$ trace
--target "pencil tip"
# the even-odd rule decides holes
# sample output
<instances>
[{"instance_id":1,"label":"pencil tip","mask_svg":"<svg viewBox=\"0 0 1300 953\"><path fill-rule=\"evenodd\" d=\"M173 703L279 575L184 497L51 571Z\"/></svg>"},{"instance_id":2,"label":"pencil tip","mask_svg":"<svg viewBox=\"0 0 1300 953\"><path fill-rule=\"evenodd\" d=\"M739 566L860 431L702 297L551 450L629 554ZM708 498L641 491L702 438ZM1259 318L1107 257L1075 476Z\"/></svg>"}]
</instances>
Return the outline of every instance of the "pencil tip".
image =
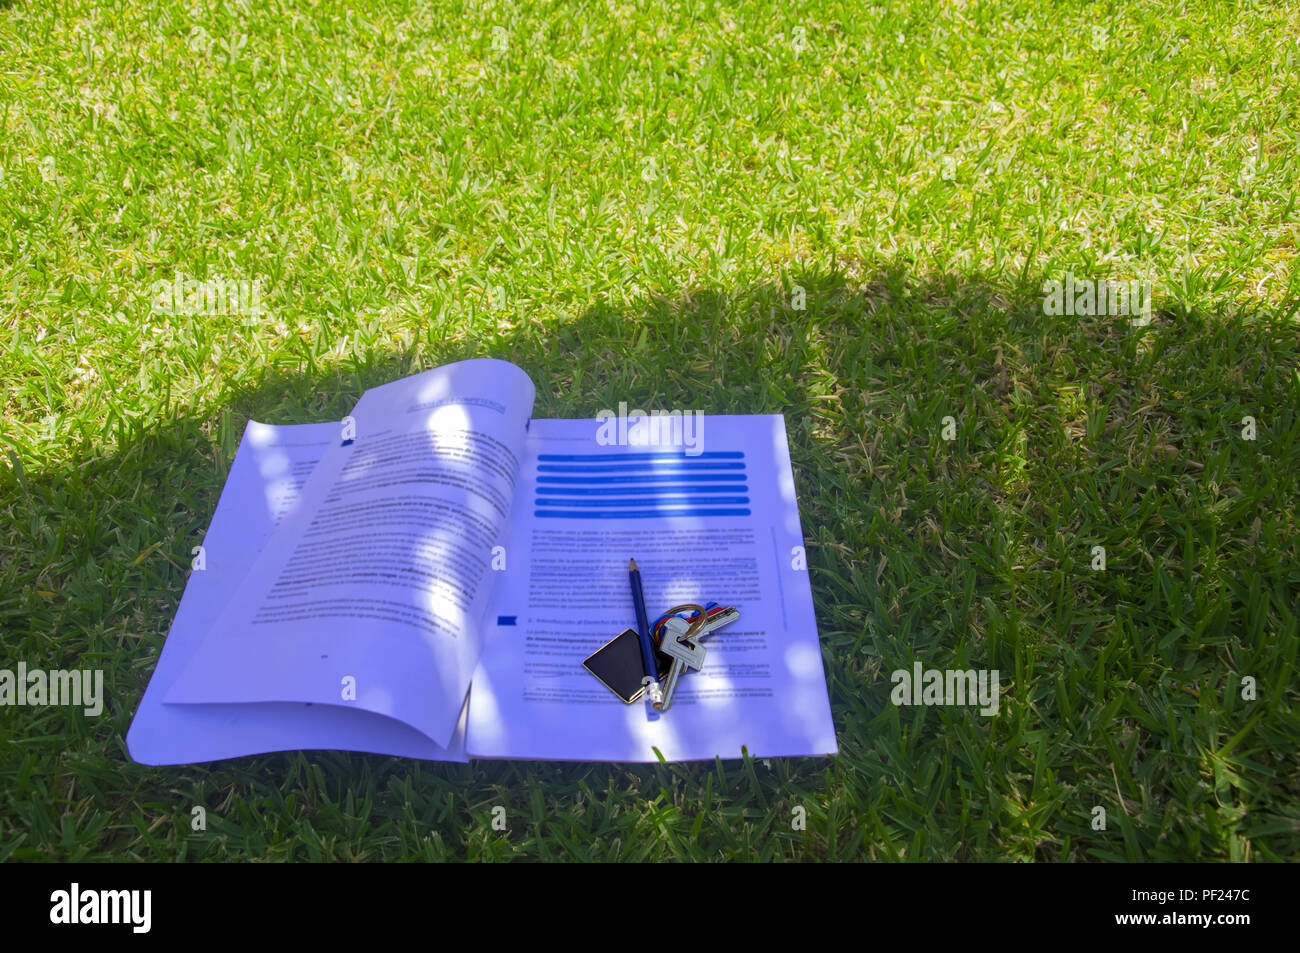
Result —
<instances>
[{"instance_id":1,"label":"pencil tip","mask_svg":"<svg viewBox=\"0 0 1300 953\"><path fill-rule=\"evenodd\" d=\"M630 559L630 571L637 571L637 565L634 559Z\"/></svg>"}]
</instances>

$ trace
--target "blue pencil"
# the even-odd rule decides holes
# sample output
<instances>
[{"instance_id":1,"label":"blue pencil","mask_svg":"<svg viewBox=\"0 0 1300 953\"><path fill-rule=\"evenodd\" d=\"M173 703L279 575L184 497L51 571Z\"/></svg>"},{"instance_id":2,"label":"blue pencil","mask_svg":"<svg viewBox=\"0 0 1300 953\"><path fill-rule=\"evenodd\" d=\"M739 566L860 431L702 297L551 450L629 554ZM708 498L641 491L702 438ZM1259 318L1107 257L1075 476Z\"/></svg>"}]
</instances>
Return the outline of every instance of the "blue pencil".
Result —
<instances>
[{"instance_id":1,"label":"blue pencil","mask_svg":"<svg viewBox=\"0 0 1300 953\"><path fill-rule=\"evenodd\" d=\"M649 623L645 605L640 572L634 559L630 559L630 579L634 606L637 618L637 626L645 675L657 682L658 676L658 667L649 629Z\"/></svg>"}]
</instances>

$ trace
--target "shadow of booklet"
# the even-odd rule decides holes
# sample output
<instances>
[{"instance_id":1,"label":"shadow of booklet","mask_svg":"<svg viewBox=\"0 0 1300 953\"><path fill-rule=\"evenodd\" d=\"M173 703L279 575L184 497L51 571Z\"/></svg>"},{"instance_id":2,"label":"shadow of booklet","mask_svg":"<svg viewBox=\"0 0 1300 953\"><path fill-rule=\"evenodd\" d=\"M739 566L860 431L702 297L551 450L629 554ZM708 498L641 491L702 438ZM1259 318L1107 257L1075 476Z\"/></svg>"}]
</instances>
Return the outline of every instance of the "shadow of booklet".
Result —
<instances>
[{"instance_id":1,"label":"shadow of booklet","mask_svg":"<svg viewBox=\"0 0 1300 953\"><path fill-rule=\"evenodd\" d=\"M620 415L588 420L530 420L535 388L522 370L502 360L480 359L450 364L367 391L342 423L276 426L249 422L159 661L126 739L132 758L146 764L188 763L279 750L338 748L452 762L472 757L620 761L678 760L785 756L834 754L837 750L807 574L784 421L782 416ZM671 710L658 713L647 700L626 706L582 667L582 659L634 621L626 567L633 556L640 566L652 616L674 604L716 601L739 608L741 620L708 637L705 668L682 678Z\"/></svg>"}]
</instances>

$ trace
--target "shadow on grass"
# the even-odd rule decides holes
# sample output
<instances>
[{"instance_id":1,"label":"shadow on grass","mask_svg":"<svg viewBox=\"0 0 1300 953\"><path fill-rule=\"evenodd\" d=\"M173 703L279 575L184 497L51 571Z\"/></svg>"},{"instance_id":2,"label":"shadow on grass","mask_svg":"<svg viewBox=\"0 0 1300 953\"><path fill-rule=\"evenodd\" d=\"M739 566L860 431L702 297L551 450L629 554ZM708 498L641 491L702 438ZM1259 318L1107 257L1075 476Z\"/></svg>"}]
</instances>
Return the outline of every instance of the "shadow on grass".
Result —
<instances>
[{"instance_id":1,"label":"shadow on grass","mask_svg":"<svg viewBox=\"0 0 1300 953\"><path fill-rule=\"evenodd\" d=\"M650 300L636 313L597 306L555 327L531 323L472 342L440 326L405 350L309 361L235 392L210 414L168 421L64 470L3 474L7 558L0 607L5 657L45 668L104 667L109 705L99 720L65 709L1 711L0 772L9 804L0 821L0 858L636 858L1179 859L1293 856L1300 847L1300 790L1288 763L1300 738L1293 709L1298 549L1294 506L1300 459L1295 325L1274 316L1164 313L1140 330L1121 317L1044 317L1037 284L912 275L896 268L859 280L812 271L754 288L691 291ZM130 763L123 738L152 671L246 420L295 423L340 419L366 388L451 361L484 355L516 362L538 386L534 417L588 417L625 399L630 406L786 415L826 670L841 749L839 759L644 766L479 761L463 767L339 752L280 753L170 770ZM965 707L895 707L890 674L917 661L929 668L999 669L1004 698L994 718ZM207 806L208 831L191 831L191 806ZM492 830L489 810L506 806L509 831ZM807 831L791 830L792 807L806 808ZM1246 416L1256 419L1257 440L1241 438Z\"/></svg>"}]
</instances>

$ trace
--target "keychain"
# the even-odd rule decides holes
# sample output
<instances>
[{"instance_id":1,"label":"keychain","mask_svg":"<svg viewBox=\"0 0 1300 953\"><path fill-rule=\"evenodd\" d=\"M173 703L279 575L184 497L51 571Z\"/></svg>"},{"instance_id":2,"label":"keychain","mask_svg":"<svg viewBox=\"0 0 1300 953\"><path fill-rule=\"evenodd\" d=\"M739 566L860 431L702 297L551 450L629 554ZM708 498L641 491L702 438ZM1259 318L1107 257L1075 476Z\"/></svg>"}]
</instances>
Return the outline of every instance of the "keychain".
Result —
<instances>
[{"instance_id":1,"label":"keychain","mask_svg":"<svg viewBox=\"0 0 1300 953\"><path fill-rule=\"evenodd\" d=\"M622 700L630 705L647 692L656 710L670 709L677 685L686 668L697 672L703 666L706 650L700 642L705 636L739 618L738 609L710 602L705 605L684 604L673 607L658 617L649 630L655 648L658 680L645 675L638 634L633 628L626 629L584 660L583 665ZM658 682L666 677L661 690Z\"/></svg>"}]
</instances>

